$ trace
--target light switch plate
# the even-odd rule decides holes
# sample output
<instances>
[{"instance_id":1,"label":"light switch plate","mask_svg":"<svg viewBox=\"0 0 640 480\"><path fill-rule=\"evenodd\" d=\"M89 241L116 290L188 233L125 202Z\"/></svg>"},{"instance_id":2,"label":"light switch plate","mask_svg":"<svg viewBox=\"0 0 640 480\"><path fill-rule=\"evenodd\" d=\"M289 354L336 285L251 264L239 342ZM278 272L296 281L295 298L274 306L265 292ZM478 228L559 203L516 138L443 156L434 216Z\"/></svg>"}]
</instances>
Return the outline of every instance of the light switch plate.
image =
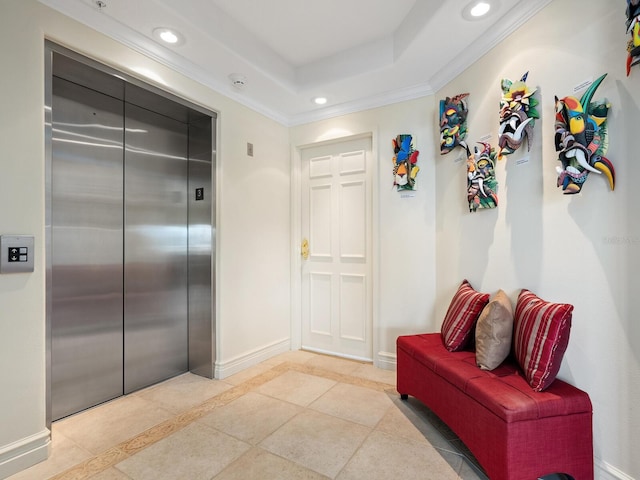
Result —
<instances>
[{"instance_id":1,"label":"light switch plate","mask_svg":"<svg viewBox=\"0 0 640 480\"><path fill-rule=\"evenodd\" d=\"M2 235L0 238L0 273L13 273L34 272L34 257L35 253L34 244L34 236L26 235Z\"/></svg>"}]
</instances>

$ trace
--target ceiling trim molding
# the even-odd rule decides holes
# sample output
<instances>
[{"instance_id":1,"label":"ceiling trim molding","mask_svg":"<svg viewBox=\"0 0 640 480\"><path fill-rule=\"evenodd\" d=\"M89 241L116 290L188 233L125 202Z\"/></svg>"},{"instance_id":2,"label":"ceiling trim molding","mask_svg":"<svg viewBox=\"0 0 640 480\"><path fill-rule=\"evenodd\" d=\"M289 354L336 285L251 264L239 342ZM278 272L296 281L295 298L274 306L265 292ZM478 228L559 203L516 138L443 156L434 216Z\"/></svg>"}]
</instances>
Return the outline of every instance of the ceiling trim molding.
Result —
<instances>
[{"instance_id":1,"label":"ceiling trim molding","mask_svg":"<svg viewBox=\"0 0 640 480\"><path fill-rule=\"evenodd\" d=\"M431 95L435 93L429 84L426 83L402 89L398 89L381 95L377 95L351 102L347 102L340 104L305 113L292 116L287 125L290 127L327 119L371 109L411 100Z\"/></svg>"},{"instance_id":2,"label":"ceiling trim molding","mask_svg":"<svg viewBox=\"0 0 640 480\"><path fill-rule=\"evenodd\" d=\"M64 0L38 0L43 4L87 26L137 52L233 100L283 125L287 125L290 119L278 112L266 107L262 103L253 101L240 93L234 90L232 86L217 81L209 74L205 70L144 36L115 21L110 17L103 16L103 21L95 19L100 16L89 6L80 15L70 9L66 8ZM146 76L138 72L127 69L127 73L166 91L168 87L157 80ZM85 51L79 52L117 69L122 67L111 63L110 59L98 58ZM204 105L192 98L186 98L190 101L210 109L217 109L211 105ZM175 95L185 97L173 91Z\"/></svg>"},{"instance_id":3,"label":"ceiling trim molding","mask_svg":"<svg viewBox=\"0 0 640 480\"><path fill-rule=\"evenodd\" d=\"M429 79L429 82L432 87L434 92L437 92L475 63L476 61L489 52L510 35L516 31L551 2L553 0L540 0L528 2L520 8L511 10L496 22L496 27L491 30L495 35L485 35L471 45L467 49Z\"/></svg>"},{"instance_id":4,"label":"ceiling trim molding","mask_svg":"<svg viewBox=\"0 0 640 480\"><path fill-rule=\"evenodd\" d=\"M298 114L287 115L258 101L252 99L242 92L235 89L228 83L217 79L203 68L110 17L102 14L86 2L81 2L85 9L71 9L70 2L63 0L39 0L39 2L107 36L133 50L183 75L252 110L285 126L294 126L406 101L434 94L445 86L524 24L553 0L533 0L525 2L510 10L498 20L490 31L492 35L485 35L471 45L443 68L419 85L373 95L364 98ZM156 79L146 77L139 72L127 72L160 88L169 88ZM109 63L111 59L95 59ZM193 98L187 98L191 102L198 103ZM209 109L216 106L202 105Z\"/></svg>"}]
</instances>

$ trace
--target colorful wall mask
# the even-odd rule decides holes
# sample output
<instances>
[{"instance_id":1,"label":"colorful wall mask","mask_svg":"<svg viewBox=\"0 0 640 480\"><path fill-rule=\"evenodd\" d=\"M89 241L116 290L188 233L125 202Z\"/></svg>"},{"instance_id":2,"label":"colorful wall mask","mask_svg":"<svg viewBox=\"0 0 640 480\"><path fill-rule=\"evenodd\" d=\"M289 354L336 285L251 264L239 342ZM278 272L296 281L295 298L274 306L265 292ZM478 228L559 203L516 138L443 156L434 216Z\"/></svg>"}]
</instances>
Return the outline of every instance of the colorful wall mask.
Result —
<instances>
[{"instance_id":1,"label":"colorful wall mask","mask_svg":"<svg viewBox=\"0 0 640 480\"><path fill-rule=\"evenodd\" d=\"M480 151L477 146L473 155L467 147L467 153L468 157L467 162L467 198L470 212L474 212L479 209L492 208L497 207L498 203L497 191L498 185L495 175L495 165L496 153L489 143L482 142L477 142L483 147Z\"/></svg>"},{"instance_id":2,"label":"colorful wall mask","mask_svg":"<svg viewBox=\"0 0 640 480\"><path fill-rule=\"evenodd\" d=\"M508 79L501 80L501 87L503 93L500 104L500 125L498 135L498 159L501 160L506 155L514 153L522 144L527 137L528 149L530 151L535 120L539 118L539 114L536 108L539 102L533 96L537 89L529 89L526 84L528 72L518 81L514 82Z\"/></svg>"},{"instance_id":3,"label":"colorful wall mask","mask_svg":"<svg viewBox=\"0 0 640 480\"><path fill-rule=\"evenodd\" d=\"M574 194L580 192L589 173L604 174L608 180L612 191L615 186L615 173L613 165L605 156L608 147L607 130L607 116L610 106L606 99L598 101L592 101L593 95L607 74L605 74L592 83L579 100L571 96L560 99L555 97L556 110L555 125L555 145L562 167L556 167L558 174L557 186L562 188L564 194Z\"/></svg>"},{"instance_id":4,"label":"colorful wall mask","mask_svg":"<svg viewBox=\"0 0 640 480\"><path fill-rule=\"evenodd\" d=\"M626 13L627 19L626 24L627 28L627 32L631 37L628 43L627 48L628 54L626 68L627 75L628 77L632 66L640 62L640 0L627 0L627 6Z\"/></svg>"},{"instance_id":5,"label":"colorful wall mask","mask_svg":"<svg viewBox=\"0 0 640 480\"><path fill-rule=\"evenodd\" d=\"M468 108L465 99L470 93L463 93L451 98L449 97L440 101L440 154L446 154L458 146L466 147L465 139L467 132L467 122Z\"/></svg>"},{"instance_id":6,"label":"colorful wall mask","mask_svg":"<svg viewBox=\"0 0 640 480\"><path fill-rule=\"evenodd\" d=\"M394 151L393 164L394 185L396 185L398 191L405 190L415 190L416 177L420 167L417 166L419 151L415 150L412 144L412 136L407 134L400 134L392 142Z\"/></svg>"}]
</instances>

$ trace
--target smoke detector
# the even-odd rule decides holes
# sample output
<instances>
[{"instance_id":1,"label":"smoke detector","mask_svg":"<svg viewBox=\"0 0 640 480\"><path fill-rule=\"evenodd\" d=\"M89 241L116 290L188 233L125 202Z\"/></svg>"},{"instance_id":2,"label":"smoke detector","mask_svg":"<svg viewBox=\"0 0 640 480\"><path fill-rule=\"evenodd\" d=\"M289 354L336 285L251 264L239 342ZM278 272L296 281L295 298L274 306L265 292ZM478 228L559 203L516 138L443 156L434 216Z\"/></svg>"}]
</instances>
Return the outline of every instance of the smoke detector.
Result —
<instances>
[{"instance_id":1,"label":"smoke detector","mask_svg":"<svg viewBox=\"0 0 640 480\"><path fill-rule=\"evenodd\" d=\"M246 86L247 80L246 76L239 73L233 73L229 75L229 79L230 79L233 86L238 89L242 89Z\"/></svg>"}]
</instances>

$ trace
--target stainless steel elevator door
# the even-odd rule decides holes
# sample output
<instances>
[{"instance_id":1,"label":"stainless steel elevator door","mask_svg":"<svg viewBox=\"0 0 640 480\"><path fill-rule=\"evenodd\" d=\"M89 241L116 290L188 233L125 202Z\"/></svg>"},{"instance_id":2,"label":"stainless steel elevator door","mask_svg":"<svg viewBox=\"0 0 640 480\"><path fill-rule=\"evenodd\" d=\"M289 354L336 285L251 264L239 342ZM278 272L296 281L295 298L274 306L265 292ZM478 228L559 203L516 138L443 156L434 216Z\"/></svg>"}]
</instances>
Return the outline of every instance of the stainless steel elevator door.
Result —
<instances>
[{"instance_id":1,"label":"stainless steel elevator door","mask_svg":"<svg viewBox=\"0 0 640 480\"><path fill-rule=\"evenodd\" d=\"M52 420L60 418L121 395L123 391L123 181L123 102L111 97L54 77L52 102L51 219L52 276L51 351L51 394Z\"/></svg>"},{"instance_id":2,"label":"stainless steel elevator door","mask_svg":"<svg viewBox=\"0 0 640 480\"><path fill-rule=\"evenodd\" d=\"M54 76L52 112L52 209L51 418L55 420L179 374L188 370L188 127L182 123Z\"/></svg>"},{"instance_id":3,"label":"stainless steel elevator door","mask_svg":"<svg viewBox=\"0 0 640 480\"><path fill-rule=\"evenodd\" d=\"M212 378L215 354L213 263L215 192L213 180L215 156L215 114L210 115L171 96L58 46L47 54L45 92L45 136L52 143L47 143L47 221L46 230L47 338L50 354L47 359L48 423L187 371Z\"/></svg>"},{"instance_id":4,"label":"stainless steel elevator door","mask_svg":"<svg viewBox=\"0 0 640 480\"><path fill-rule=\"evenodd\" d=\"M188 205L187 191L188 169L188 126L177 121L130 104L125 103L125 194L124 331L124 392L128 393L187 371L188 365Z\"/></svg>"}]
</instances>

